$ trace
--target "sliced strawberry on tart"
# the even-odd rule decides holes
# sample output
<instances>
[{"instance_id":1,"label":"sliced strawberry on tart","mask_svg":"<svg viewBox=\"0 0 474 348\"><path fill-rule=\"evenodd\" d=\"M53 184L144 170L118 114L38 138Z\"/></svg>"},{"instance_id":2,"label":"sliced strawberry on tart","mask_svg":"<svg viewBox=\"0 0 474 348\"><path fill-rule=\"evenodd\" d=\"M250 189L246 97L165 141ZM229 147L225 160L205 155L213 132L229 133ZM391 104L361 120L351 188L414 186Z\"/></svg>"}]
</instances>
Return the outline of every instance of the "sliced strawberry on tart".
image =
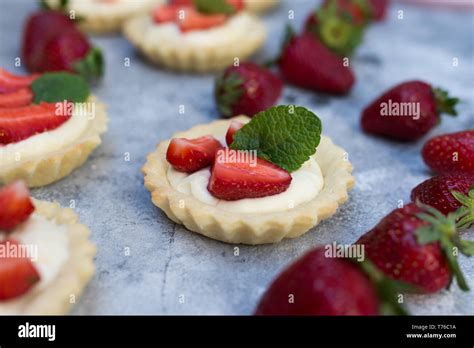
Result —
<instances>
[{"instance_id":1,"label":"sliced strawberry on tart","mask_svg":"<svg viewBox=\"0 0 474 348\"><path fill-rule=\"evenodd\" d=\"M190 230L224 242L252 244L274 243L284 238L297 237L316 225L323 219L334 214L338 206L347 200L347 191L353 186L352 166L345 158L344 151L332 143L330 139L321 135L321 124L317 116L303 107L277 106L256 114L252 119L242 116L198 126L177 134L171 140L161 142L156 150L149 155L143 170L145 177L145 186L151 191L153 203L162 209L172 220L185 226Z\"/></svg>"},{"instance_id":2,"label":"sliced strawberry on tart","mask_svg":"<svg viewBox=\"0 0 474 348\"><path fill-rule=\"evenodd\" d=\"M21 181L16 181L0 188L0 267L0 314L29 315L46 315L67 313L73 302L71 298L77 299L94 273L93 259L96 248L88 239L90 230L77 222L77 217L71 209L61 208L58 204L34 200L30 198L26 184Z\"/></svg>"},{"instance_id":3,"label":"sliced strawberry on tart","mask_svg":"<svg viewBox=\"0 0 474 348\"><path fill-rule=\"evenodd\" d=\"M86 83L80 76L67 73L47 73L42 75L18 76L0 69L0 90L5 92L0 92L0 183L6 183L21 178L30 186L43 186L63 178L84 162L90 154L100 143L100 136L106 129L107 118L103 105L92 96Z\"/></svg>"},{"instance_id":4,"label":"sliced strawberry on tart","mask_svg":"<svg viewBox=\"0 0 474 348\"><path fill-rule=\"evenodd\" d=\"M124 34L137 49L153 62L164 67L177 70L202 72L222 69L232 64L237 56L242 61L257 51L262 45L265 39L266 31L262 22L255 16L245 11L242 0L195 0L191 1L173 1L165 5L159 5L147 14L136 17L127 21L124 25Z\"/></svg>"}]
</instances>

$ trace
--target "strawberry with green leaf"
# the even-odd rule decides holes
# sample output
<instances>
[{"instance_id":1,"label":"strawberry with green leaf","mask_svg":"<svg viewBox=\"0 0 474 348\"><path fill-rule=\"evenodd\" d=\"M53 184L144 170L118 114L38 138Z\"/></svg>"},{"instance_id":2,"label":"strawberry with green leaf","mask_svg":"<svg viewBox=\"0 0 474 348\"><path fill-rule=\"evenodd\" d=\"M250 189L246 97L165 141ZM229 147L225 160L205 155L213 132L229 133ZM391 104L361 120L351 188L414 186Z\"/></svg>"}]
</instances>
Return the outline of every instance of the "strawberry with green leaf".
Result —
<instances>
[{"instance_id":1,"label":"strawberry with green leaf","mask_svg":"<svg viewBox=\"0 0 474 348\"><path fill-rule=\"evenodd\" d=\"M104 63L101 51L97 48L91 46L86 36L76 27L71 19L60 11L43 10L35 13L29 16L25 25L23 34L22 53L22 57L25 62L28 69L32 72L63 71L80 74L86 78L92 78L102 76Z\"/></svg>"},{"instance_id":2,"label":"strawberry with green leaf","mask_svg":"<svg viewBox=\"0 0 474 348\"><path fill-rule=\"evenodd\" d=\"M239 115L246 115L250 117L259 112L265 110L274 105L278 100L282 92L283 84L280 78L268 69L251 62L244 62L236 66L232 66L226 69L216 80L215 85L214 94L218 109L223 116L228 117Z\"/></svg>"},{"instance_id":3,"label":"strawberry with green leaf","mask_svg":"<svg viewBox=\"0 0 474 348\"><path fill-rule=\"evenodd\" d=\"M457 225L459 229L469 228L474 222L474 175L466 174L442 174L426 180L415 187L411 193L411 198L413 202L419 201L424 204L435 208L445 215L458 211L460 216Z\"/></svg>"},{"instance_id":4,"label":"strawberry with green leaf","mask_svg":"<svg viewBox=\"0 0 474 348\"><path fill-rule=\"evenodd\" d=\"M332 51L338 55L345 57L352 55L354 51L362 42L363 36L370 17L370 9L365 0L330 0L325 2L322 6L309 16L306 22L305 30L314 34L318 37L320 41Z\"/></svg>"},{"instance_id":5,"label":"strawberry with green leaf","mask_svg":"<svg viewBox=\"0 0 474 348\"><path fill-rule=\"evenodd\" d=\"M412 285L417 292L424 293L434 293L448 287L454 277L462 291L468 291L469 287L463 275L457 259L457 254L461 253L467 256L474 256L474 243L460 238L456 224L460 216L456 213L451 213L445 216L433 207L411 203L401 208L394 210L385 217L371 230L365 234L356 243L364 246L366 255L374 265L389 277Z\"/></svg>"},{"instance_id":6,"label":"strawberry with green leaf","mask_svg":"<svg viewBox=\"0 0 474 348\"><path fill-rule=\"evenodd\" d=\"M58 128L71 117L69 110L62 108L58 110L57 102L62 103L65 101L72 103L86 101L90 93L88 86L85 80L80 76L67 73L46 73L31 80L27 78L15 78L15 84L19 87L18 81L22 80L25 84L29 83L28 87L22 87L16 91L5 93L0 93L0 146L18 142L28 138L34 135ZM22 92L27 94L23 97L19 96Z\"/></svg>"}]
</instances>

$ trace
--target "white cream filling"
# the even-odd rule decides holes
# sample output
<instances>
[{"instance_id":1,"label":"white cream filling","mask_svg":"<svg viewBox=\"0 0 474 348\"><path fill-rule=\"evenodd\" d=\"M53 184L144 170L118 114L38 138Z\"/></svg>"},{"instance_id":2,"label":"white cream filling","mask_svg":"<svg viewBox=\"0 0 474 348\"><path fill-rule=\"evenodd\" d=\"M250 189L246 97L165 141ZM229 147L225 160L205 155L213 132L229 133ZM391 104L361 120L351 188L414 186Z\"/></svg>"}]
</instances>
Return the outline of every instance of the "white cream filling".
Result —
<instances>
[{"instance_id":1,"label":"white cream filling","mask_svg":"<svg viewBox=\"0 0 474 348\"><path fill-rule=\"evenodd\" d=\"M165 44L174 46L193 45L201 47L210 46L219 46L232 41L245 40L247 36L253 34L248 32L255 26L255 18L251 15L244 12L240 12L227 20L223 25L217 26L204 30L195 30L182 33L177 24L173 22L160 24L154 23L149 28L145 35L145 42Z\"/></svg>"},{"instance_id":2,"label":"white cream filling","mask_svg":"<svg viewBox=\"0 0 474 348\"><path fill-rule=\"evenodd\" d=\"M95 0L68 0L68 8L77 12L78 14L88 16L106 15L113 16L117 13L121 13L134 12L149 8L153 5L162 3L164 1L156 0L118 0L111 2ZM48 3L54 6L59 6L59 0L48 0Z\"/></svg>"},{"instance_id":3,"label":"white cream filling","mask_svg":"<svg viewBox=\"0 0 474 348\"><path fill-rule=\"evenodd\" d=\"M317 162L313 156L308 161L304 163L302 167L291 174L292 178L292 182L287 190L279 194L258 198L251 198L232 201L219 200L213 196L207 189L208 183L210 176L210 168L205 168L189 175L189 174L177 171L170 166L167 173L168 179L172 187L178 191L192 196L202 202L230 212L251 213L266 213L283 211L291 209L316 197L323 187L324 183L322 172Z\"/></svg>"},{"instance_id":4,"label":"white cream filling","mask_svg":"<svg viewBox=\"0 0 474 348\"><path fill-rule=\"evenodd\" d=\"M57 151L76 142L87 129L90 119L86 115L73 112L72 117L56 129L38 134L16 143L12 143L4 146L0 146L0 166L14 164L31 157L38 156Z\"/></svg>"},{"instance_id":5,"label":"white cream filling","mask_svg":"<svg viewBox=\"0 0 474 348\"><path fill-rule=\"evenodd\" d=\"M69 251L68 247L69 241L67 226L57 224L34 212L26 222L17 227L8 237L8 239L15 239L30 250L30 256L40 276L40 281L36 284L25 294L16 298L6 301L0 301L0 313L16 313L19 306L25 305L31 297L43 290L56 279L66 263L69 257ZM1 233L0 239L5 239L7 234Z\"/></svg>"}]
</instances>

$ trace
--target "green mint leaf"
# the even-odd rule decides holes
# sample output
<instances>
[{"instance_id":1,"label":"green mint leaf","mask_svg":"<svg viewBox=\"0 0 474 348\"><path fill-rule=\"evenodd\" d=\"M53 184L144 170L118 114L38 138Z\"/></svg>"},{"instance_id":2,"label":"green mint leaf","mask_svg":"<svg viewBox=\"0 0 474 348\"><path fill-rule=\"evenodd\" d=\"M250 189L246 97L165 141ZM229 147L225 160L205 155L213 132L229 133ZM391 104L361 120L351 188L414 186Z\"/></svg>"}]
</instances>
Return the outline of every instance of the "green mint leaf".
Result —
<instances>
[{"instance_id":1,"label":"green mint leaf","mask_svg":"<svg viewBox=\"0 0 474 348\"><path fill-rule=\"evenodd\" d=\"M289 172L295 171L314 154L319 143L322 128L320 119L312 112L303 107L281 105L273 107L256 114L247 124L235 133L233 142L230 147L236 150L257 150L258 156L273 163Z\"/></svg>"},{"instance_id":2,"label":"green mint leaf","mask_svg":"<svg viewBox=\"0 0 474 348\"><path fill-rule=\"evenodd\" d=\"M74 70L84 77L86 79L90 79L95 77L99 77L103 74L104 66L104 61L102 53L100 49L94 47L89 51L87 55L73 64Z\"/></svg>"},{"instance_id":3,"label":"green mint leaf","mask_svg":"<svg viewBox=\"0 0 474 348\"><path fill-rule=\"evenodd\" d=\"M205 14L224 14L229 15L235 13L236 10L235 7L226 2L226 0L194 0L194 3L198 11Z\"/></svg>"},{"instance_id":4,"label":"green mint leaf","mask_svg":"<svg viewBox=\"0 0 474 348\"><path fill-rule=\"evenodd\" d=\"M33 103L37 104L41 102L47 102L52 103L57 102L61 102L65 100L72 102L85 102L90 93L89 88L85 80L80 76L62 72L56 72L54 73L46 73L34 81L31 86L33 92L35 97Z\"/></svg>"}]
</instances>

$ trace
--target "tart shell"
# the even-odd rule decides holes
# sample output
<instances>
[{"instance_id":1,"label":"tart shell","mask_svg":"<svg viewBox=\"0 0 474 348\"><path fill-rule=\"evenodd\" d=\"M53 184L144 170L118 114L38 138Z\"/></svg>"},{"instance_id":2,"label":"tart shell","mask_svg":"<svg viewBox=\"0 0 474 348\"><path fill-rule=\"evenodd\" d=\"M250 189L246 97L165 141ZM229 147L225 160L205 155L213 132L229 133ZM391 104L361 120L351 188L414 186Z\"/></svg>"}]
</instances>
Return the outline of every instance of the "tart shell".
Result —
<instances>
[{"instance_id":1,"label":"tart shell","mask_svg":"<svg viewBox=\"0 0 474 348\"><path fill-rule=\"evenodd\" d=\"M95 271L93 260L96 253L96 246L89 241L90 230L85 226L77 222L78 218L72 209L67 208L63 208L57 203L53 203L35 200L33 200L37 213L49 220L53 220L58 224L67 225L67 230L69 234L69 257L54 281L49 284L46 288L36 292L32 289L28 292L20 297L21 303L18 313L14 314L23 315L60 315L68 313L73 304L71 298L77 302L87 283L89 282ZM16 307L20 305L13 299L12 301L0 303L1 306L11 306Z\"/></svg>"},{"instance_id":2,"label":"tart shell","mask_svg":"<svg viewBox=\"0 0 474 348\"><path fill-rule=\"evenodd\" d=\"M120 6L122 4L107 4L110 10L106 12L102 11L97 11L94 4L82 10L77 10L70 6L67 7L67 11L76 11L75 15L80 18L79 27L84 31L94 34L109 34L120 31L123 24L126 20L135 16L143 14L148 12L156 6L163 3L166 0L150 0L131 10ZM48 5L49 5L53 8L59 8L59 4L58 0L46 0Z\"/></svg>"},{"instance_id":3,"label":"tart shell","mask_svg":"<svg viewBox=\"0 0 474 348\"><path fill-rule=\"evenodd\" d=\"M241 61L246 59L258 50L264 43L266 36L266 31L265 27L258 18L251 14L247 13L239 15L251 16L252 20L252 27L248 27L248 34L244 39L240 35L236 36L229 35L227 42L220 42L215 45L186 44L178 45L172 40L163 40L159 42L147 39L147 31L155 25L152 19L149 15L138 16L129 20L124 24L123 31L126 38L146 57L152 62L170 69L181 71L202 72L206 72L220 70L225 68L233 63L235 58L239 58ZM208 30L219 30L219 26L217 28Z\"/></svg>"},{"instance_id":4,"label":"tart shell","mask_svg":"<svg viewBox=\"0 0 474 348\"><path fill-rule=\"evenodd\" d=\"M265 12L278 5L280 1L281 0L245 0L245 9L253 13L261 13Z\"/></svg>"},{"instance_id":5,"label":"tart shell","mask_svg":"<svg viewBox=\"0 0 474 348\"><path fill-rule=\"evenodd\" d=\"M229 243L239 243L252 245L278 242L285 238L294 238L303 234L323 220L333 215L340 204L348 200L348 191L354 184L354 179L352 175L352 165L347 159L345 151L333 143L328 137L322 136L320 144L314 157L319 165L324 176L324 187L314 199L288 210L271 213L256 214L229 212L204 203L189 195L175 190L170 184L167 177L167 172L169 165L166 159L166 153L170 140L163 141L157 146L156 150L148 155L146 163L143 168L145 186L151 193L152 202L158 207L163 210L168 217L175 222L183 225L188 229L214 239ZM243 115L227 120L219 120L208 124L196 126L187 131L178 133L172 137L194 138L210 134L216 135L225 133L231 121L236 120L243 123L247 122L251 119Z\"/></svg>"},{"instance_id":6,"label":"tart shell","mask_svg":"<svg viewBox=\"0 0 474 348\"><path fill-rule=\"evenodd\" d=\"M12 181L19 179L24 180L29 187L37 187L47 185L59 180L70 174L73 170L81 166L87 159L94 149L98 147L101 143L100 135L106 131L107 127L107 117L105 109L105 105L97 101L96 97L89 97L88 102L96 102L96 114L86 132L75 143L68 146L61 150L25 159L15 164L4 166L0 165L0 183L6 184Z\"/></svg>"}]
</instances>

